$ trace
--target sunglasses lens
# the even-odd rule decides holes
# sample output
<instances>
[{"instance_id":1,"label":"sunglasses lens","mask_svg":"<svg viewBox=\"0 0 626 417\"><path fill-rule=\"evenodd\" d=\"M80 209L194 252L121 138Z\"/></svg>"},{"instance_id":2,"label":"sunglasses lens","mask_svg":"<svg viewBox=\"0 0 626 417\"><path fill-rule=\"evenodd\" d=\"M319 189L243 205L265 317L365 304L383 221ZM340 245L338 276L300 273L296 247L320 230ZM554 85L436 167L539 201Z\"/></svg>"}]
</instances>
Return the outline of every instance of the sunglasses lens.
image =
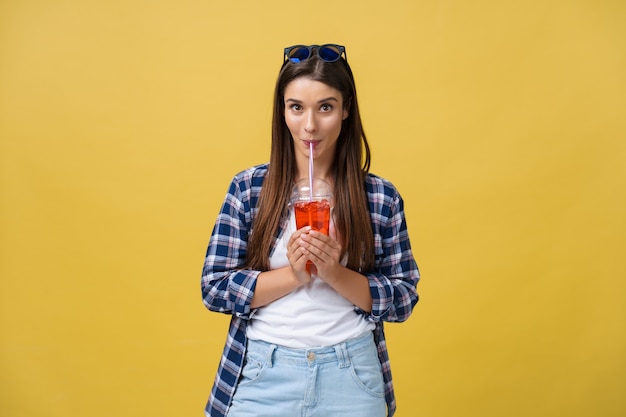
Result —
<instances>
[{"instance_id":1,"label":"sunglasses lens","mask_svg":"<svg viewBox=\"0 0 626 417\"><path fill-rule=\"evenodd\" d=\"M331 62L337 61L341 55L341 50L336 46L327 45L320 47L319 52L318 50L319 55L324 61Z\"/></svg>"},{"instance_id":2,"label":"sunglasses lens","mask_svg":"<svg viewBox=\"0 0 626 417\"><path fill-rule=\"evenodd\" d=\"M294 63L298 63L302 61L307 59L309 57L310 53L308 48L302 46L300 47L296 47L289 51L288 55L288 59L292 62Z\"/></svg>"}]
</instances>

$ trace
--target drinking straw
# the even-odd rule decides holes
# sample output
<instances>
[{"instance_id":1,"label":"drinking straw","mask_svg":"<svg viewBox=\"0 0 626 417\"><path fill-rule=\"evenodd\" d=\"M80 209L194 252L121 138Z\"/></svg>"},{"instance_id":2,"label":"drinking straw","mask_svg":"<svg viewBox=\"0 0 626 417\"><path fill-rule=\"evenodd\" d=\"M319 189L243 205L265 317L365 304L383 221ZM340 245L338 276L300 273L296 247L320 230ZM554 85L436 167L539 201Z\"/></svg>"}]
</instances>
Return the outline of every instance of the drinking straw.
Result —
<instances>
[{"instance_id":1,"label":"drinking straw","mask_svg":"<svg viewBox=\"0 0 626 417\"><path fill-rule=\"evenodd\" d=\"M310 200L312 203L313 199L313 158L314 146L313 142L309 142L309 186Z\"/></svg>"},{"instance_id":2,"label":"drinking straw","mask_svg":"<svg viewBox=\"0 0 626 417\"><path fill-rule=\"evenodd\" d=\"M310 203L308 209L309 222L309 226L313 226L312 221L312 215L311 210L312 212L313 192L313 158L314 146L312 141L309 144L309 194L310 200L309 198Z\"/></svg>"}]
</instances>

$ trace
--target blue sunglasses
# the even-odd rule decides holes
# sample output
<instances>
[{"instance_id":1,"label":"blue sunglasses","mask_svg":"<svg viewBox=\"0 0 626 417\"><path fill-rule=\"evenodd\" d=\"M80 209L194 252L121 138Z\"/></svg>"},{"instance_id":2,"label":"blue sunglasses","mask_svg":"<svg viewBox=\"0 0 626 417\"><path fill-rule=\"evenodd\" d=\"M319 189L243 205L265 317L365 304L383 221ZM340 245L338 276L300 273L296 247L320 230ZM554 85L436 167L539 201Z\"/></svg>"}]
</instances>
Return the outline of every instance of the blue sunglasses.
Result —
<instances>
[{"instance_id":1,"label":"blue sunglasses","mask_svg":"<svg viewBox=\"0 0 626 417\"><path fill-rule=\"evenodd\" d=\"M325 44L323 45L312 45L308 46L302 45L295 45L284 49L285 62L288 60L293 63L298 63L310 58L315 51L322 61L331 63L339 60L344 53L347 62L347 55L344 46L333 44Z\"/></svg>"}]
</instances>

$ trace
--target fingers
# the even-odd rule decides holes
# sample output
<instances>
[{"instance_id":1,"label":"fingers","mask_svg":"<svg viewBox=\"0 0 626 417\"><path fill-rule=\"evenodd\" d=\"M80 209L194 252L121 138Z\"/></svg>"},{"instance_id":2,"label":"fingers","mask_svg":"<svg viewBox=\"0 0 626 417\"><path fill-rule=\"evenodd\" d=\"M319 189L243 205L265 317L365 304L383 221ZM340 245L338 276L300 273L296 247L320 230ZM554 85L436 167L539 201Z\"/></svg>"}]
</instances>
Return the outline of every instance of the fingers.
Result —
<instances>
[{"instance_id":1,"label":"fingers","mask_svg":"<svg viewBox=\"0 0 626 417\"><path fill-rule=\"evenodd\" d=\"M287 249L287 257L291 267L297 278L300 282L305 283L310 280L310 272L307 268L307 263L309 260L305 254L305 250L302 248L300 236L309 230L302 229L293 233L288 242Z\"/></svg>"},{"instance_id":2,"label":"fingers","mask_svg":"<svg viewBox=\"0 0 626 417\"><path fill-rule=\"evenodd\" d=\"M337 241L317 231L311 231L308 233L304 233L300 235L301 247L306 251L305 254L313 263L317 264L321 262L324 263L331 263L338 262L341 250L341 248Z\"/></svg>"},{"instance_id":3,"label":"fingers","mask_svg":"<svg viewBox=\"0 0 626 417\"><path fill-rule=\"evenodd\" d=\"M291 236L288 242L287 246L290 247L299 239L302 234L307 233L311 231L311 229L308 225L294 232Z\"/></svg>"},{"instance_id":4,"label":"fingers","mask_svg":"<svg viewBox=\"0 0 626 417\"><path fill-rule=\"evenodd\" d=\"M300 239L309 244L317 248L328 251L333 252L341 249L339 243L334 239L320 232L313 230L309 231L311 232L301 234Z\"/></svg>"},{"instance_id":5,"label":"fingers","mask_svg":"<svg viewBox=\"0 0 626 417\"><path fill-rule=\"evenodd\" d=\"M287 254L287 258L294 269L303 269L302 266L306 264L307 259L306 258L302 247L297 243L293 243L295 244L289 246Z\"/></svg>"},{"instance_id":6,"label":"fingers","mask_svg":"<svg viewBox=\"0 0 626 417\"><path fill-rule=\"evenodd\" d=\"M332 271L340 266L339 262L341 254L341 246L338 241L318 231L312 230L308 227L299 230L293 233L289 240L287 256L291 266L296 275L302 277L298 280L310 279L312 269L319 278L325 279L326 275L332 276ZM307 268L307 263L309 265L313 264L313 268Z\"/></svg>"}]
</instances>

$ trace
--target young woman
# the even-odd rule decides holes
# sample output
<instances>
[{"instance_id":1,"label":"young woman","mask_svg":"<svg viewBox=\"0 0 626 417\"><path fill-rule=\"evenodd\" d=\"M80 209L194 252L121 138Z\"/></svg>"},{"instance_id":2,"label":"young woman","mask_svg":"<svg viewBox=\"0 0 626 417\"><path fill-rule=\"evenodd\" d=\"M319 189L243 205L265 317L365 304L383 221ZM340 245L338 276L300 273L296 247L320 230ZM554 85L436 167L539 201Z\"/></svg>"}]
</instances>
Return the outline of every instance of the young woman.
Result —
<instances>
[{"instance_id":1,"label":"young woman","mask_svg":"<svg viewBox=\"0 0 626 417\"><path fill-rule=\"evenodd\" d=\"M206 410L208 417L283 416L340 416L377 417L392 416L396 408L382 321L399 322L408 319L418 299L416 288L419 272L411 250L401 196L391 183L369 172L370 152L362 126L353 76L343 46L328 44L287 47L275 91L270 162L241 171L232 180L209 242L201 283L204 303L209 310L232 315L226 344ZM305 226L296 231L293 208L290 203L292 188L297 181L308 177L311 148L314 161L314 176L329 183L333 190L333 204L329 236Z\"/></svg>"}]
</instances>

